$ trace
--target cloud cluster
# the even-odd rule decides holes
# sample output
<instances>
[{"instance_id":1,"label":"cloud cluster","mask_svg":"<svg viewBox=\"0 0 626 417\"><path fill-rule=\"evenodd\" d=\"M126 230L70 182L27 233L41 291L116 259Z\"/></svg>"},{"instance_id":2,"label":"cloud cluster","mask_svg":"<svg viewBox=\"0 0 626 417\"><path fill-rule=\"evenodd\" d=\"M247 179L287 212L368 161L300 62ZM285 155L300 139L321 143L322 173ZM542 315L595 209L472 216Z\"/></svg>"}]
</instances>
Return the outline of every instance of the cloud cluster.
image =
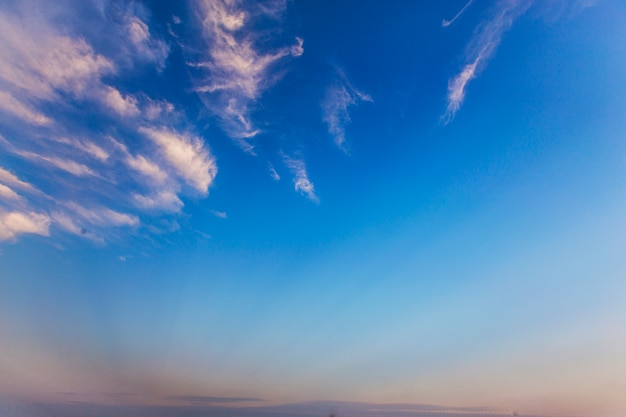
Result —
<instances>
[{"instance_id":1,"label":"cloud cluster","mask_svg":"<svg viewBox=\"0 0 626 417\"><path fill-rule=\"evenodd\" d=\"M331 86L327 88L322 104L323 121L327 124L329 134L333 137L336 145L341 149L346 151L345 145L346 137L345 127L351 120L349 112L349 108L363 102L374 102L371 96L353 87L348 79L343 72L338 71L338 75L335 81Z\"/></svg>"},{"instance_id":2,"label":"cloud cluster","mask_svg":"<svg viewBox=\"0 0 626 417\"><path fill-rule=\"evenodd\" d=\"M56 20L32 13L19 5L11 9L0 5L0 147L5 155L0 161L0 240L14 240L23 234L49 235L56 231L65 231L103 244L114 228L137 229L155 216L178 213L183 207L183 196L206 196L217 172L215 159L202 139L189 128L184 116L171 102L151 98L143 91L128 91L127 71L133 76L144 67L163 69L169 50L166 43L152 35L147 17L135 15L128 9L114 19L105 13L90 15L106 20L98 23L109 28L106 34L98 33L99 50L79 28L71 25L72 19ZM115 56L106 55L105 51L114 49L101 47L107 43L118 46ZM68 5L63 15L77 13ZM37 6L44 11L49 4L40 1Z\"/></svg>"},{"instance_id":3,"label":"cloud cluster","mask_svg":"<svg viewBox=\"0 0 626 417\"><path fill-rule=\"evenodd\" d=\"M203 61L193 65L207 71L206 79L196 89L205 97L204 101L210 110L219 117L223 129L231 137L246 151L253 153L253 147L249 140L260 132L251 119L251 106L261 95L264 91L276 81L276 75L270 70L278 61L289 56L297 57L303 54L303 39L297 37L294 45L268 51L264 51L256 45L257 35L246 27L252 17L252 13L244 9L241 0L203 0L201 3L202 25L207 44L207 54ZM261 2L257 6L256 13L275 18L283 12L286 5L285 1Z\"/></svg>"}]
</instances>

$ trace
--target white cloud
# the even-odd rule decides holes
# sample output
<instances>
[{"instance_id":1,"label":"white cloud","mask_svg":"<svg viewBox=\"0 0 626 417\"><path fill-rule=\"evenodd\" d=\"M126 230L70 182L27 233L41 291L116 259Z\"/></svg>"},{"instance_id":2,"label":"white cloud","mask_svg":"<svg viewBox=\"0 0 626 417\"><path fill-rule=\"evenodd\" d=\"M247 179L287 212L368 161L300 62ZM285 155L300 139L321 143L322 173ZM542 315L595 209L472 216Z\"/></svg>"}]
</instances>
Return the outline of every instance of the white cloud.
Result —
<instances>
[{"instance_id":1,"label":"white cloud","mask_svg":"<svg viewBox=\"0 0 626 417\"><path fill-rule=\"evenodd\" d=\"M282 178L280 176L272 164L270 163L268 167L270 172L271 177L276 181L278 181Z\"/></svg>"},{"instance_id":2,"label":"white cloud","mask_svg":"<svg viewBox=\"0 0 626 417\"><path fill-rule=\"evenodd\" d=\"M166 128L161 128L157 129L144 127L139 129L139 131L154 141L158 146L162 156L177 173L184 179L186 183L202 193L207 193L209 187L217 173L217 167L214 158L204 146L203 140L191 134L175 132Z\"/></svg>"},{"instance_id":3,"label":"white cloud","mask_svg":"<svg viewBox=\"0 0 626 417\"><path fill-rule=\"evenodd\" d=\"M150 100L143 110L144 116L149 120L154 120L168 115L174 113L175 109L173 104L169 102L165 101L154 101Z\"/></svg>"},{"instance_id":4,"label":"white cloud","mask_svg":"<svg viewBox=\"0 0 626 417\"><path fill-rule=\"evenodd\" d=\"M52 219L52 223L57 227L67 232L87 239L99 245L103 245L106 243L103 237L99 236L82 225L79 225L80 221L74 213L70 216L70 214L57 211L52 213L51 217Z\"/></svg>"},{"instance_id":5,"label":"white cloud","mask_svg":"<svg viewBox=\"0 0 626 417\"><path fill-rule=\"evenodd\" d=\"M476 68L482 59L479 55L474 62L466 64L462 71L453 79L449 81L448 88L448 105L446 113L446 119L453 117L455 113L459 110L460 106L464 99L465 95L465 90L468 82L476 76Z\"/></svg>"},{"instance_id":6,"label":"white cloud","mask_svg":"<svg viewBox=\"0 0 626 417\"><path fill-rule=\"evenodd\" d=\"M92 142L83 140L65 137L59 137L54 139L57 142L65 144L73 148L77 149L94 158L102 162L109 160L110 154L106 150Z\"/></svg>"},{"instance_id":7,"label":"white cloud","mask_svg":"<svg viewBox=\"0 0 626 417\"><path fill-rule=\"evenodd\" d=\"M18 212L20 211L4 212L0 211L0 241L5 240L12 240L21 234L36 234L48 237L49 233L50 219L47 215L34 212Z\"/></svg>"},{"instance_id":8,"label":"white cloud","mask_svg":"<svg viewBox=\"0 0 626 417\"><path fill-rule=\"evenodd\" d=\"M139 218L133 214L121 213L105 207L97 207L87 208L76 203L71 202L67 204L68 208L88 223L98 226L119 226L117 227L127 226L134 227L140 224Z\"/></svg>"},{"instance_id":9,"label":"white cloud","mask_svg":"<svg viewBox=\"0 0 626 417\"><path fill-rule=\"evenodd\" d=\"M172 125L188 125L183 111L179 111L166 99L152 99L145 92L125 89L127 73L134 80L141 76L142 64L161 70L169 53L169 46L152 33L144 8L139 4L119 5L99 13L82 15L92 4L77 9L65 2L53 4L44 0L33 0L30 8L19 3L9 6L0 2L0 108L2 118L18 124L19 137L13 134L10 142L0 135L0 145L10 153L24 158L17 174L28 173L28 181L45 181L45 195L10 171L0 168L0 202L18 211L0 214L11 221L2 227L3 240L12 239L29 230L44 230L24 226L29 219L34 226L44 224L33 213L44 216L54 232L63 231L101 243L117 230L141 227L150 232L150 221L157 222L163 213L179 213L184 207L182 197L187 193L206 195L217 172L216 161L201 138L187 132L180 132ZM46 174L54 169L66 172L72 175L55 176L52 183ZM107 30L98 33L84 28L92 23ZM141 216L152 216L147 224L139 220Z\"/></svg>"},{"instance_id":10,"label":"white cloud","mask_svg":"<svg viewBox=\"0 0 626 417\"><path fill-rule=\"evenodd\" d=\"M304 195L312 201L318 204L319 198L315 193L314 184L309 180L305 162L301 159L296 159L283 155L285 164L291 171L294 177L294 189Z\"/></svg>"},{"instance_id":11,"label":"white cloud","mask_svg":"<svg viewBox=\"0 0 626 417\"><path fill-rule=\"evenodd\" d=\"M102 89L100 98L104 104L122 116L129 116L127 117L137 116L140 112L137 106L137 99L131 95L122 96L118 90L109 86L102 87Z\"/></svg>"},{"instance_id":12,"label":"white cloud","mask_svg":"<svg viewBox=\"0 0 626 417\"><path fill-rule=\"evenodd\" d=\"M78 96L83 96L100 76L114 71L114 66L108 59L95 53L91 47L82 39L74 39L57 33L44 22L28 22L25 26L23 18L0 10L0 47L0 79L19 91L28 92L32 97L51 99L57 90L68 92Z\"/></svg>"},{"instance_id":13,"label":"white cloud","mask_svg":"<svg viewBox=\"0 0 626 417\"><path fill-rule=\"evenodd\" d=\"M348 109L362 102L374 102L371 96L353 87L349 81L343 73L339 72L334 84L327 88L325 96L322 102L323 121L327 124L329 133L334 139L337 146L345 151L345 142L346 138L345 127L351 120Z\"/></svg>"},{"instance_id":14,"label":"white cloud","mask_svg":"<svg viewBox=\"0 0 626 417\"><path fill-rule=\"evenodd\" d=\"M151 180L155 184L161 185L161 184L165 183L168 178L168 174L158 165L141 155L136 156L128 155L126 162L130 168L141 174Z\"/></svg>"},{"instance_id":15,"label":"white cloud","mask_svg":"<svg viewBox=\"0 0 626 417\"><path fill-rule=\"evenodd\" d=\"M92 176L97 176L99 175L86 165L70 160L52 156L48 156L26 151L16 151L17 154L32 161L40 161L59 169L79 177Z\"/></svg>"},{"instance_id":16,"label":"white cloud","mask_svg":"<svg viewBox=\"0 0 626 417\"><path fill-rule=\"evenodd\" d=\"M215 216L221 219L226 219L227 217L227 213L222 211L212 210L209 211Z\"/></svg>"},{"instance_id":17,"label":"white cloud","mask_svg":"<svg viewBox=\"0 0 626 417\"><path fill-rule=\"evenodd\" d=\"M133 194L133 197L137 205L143 209L152 210L160 210L170 212L179 212L185 206L176 193L167 189L162 189L150 195Z\"/></svg>"},{"instance_id":18,"label":"white cloud","mask_svg":"<svg viewBox=\"0 0 626 417\"><path fill-rule=\"evenodd\" d=\"M0 184L0 200L4 199L7 200L19 200L20 198L18 194L9 187L1 183Z\"/></svg>"},{"instance_id":19,"label":"white cloud","mask_svg":"<svg viewBox=\"0 0 626 417\"><path fill-rule=\"evenodd\" d=\"M238 141L246 151L252 152L252 147L246 140L260 133L250 119L250 106L276 79L270 75L271 66L286 56L300 56L303 52L303 40L297 37L295 46L281 48L273 52L263 53L255 48L254 35L244 29L251 15L244 10L239 0L203 0L202 5L204 33L208 42L208 55L206 61L195 66L207 69L209 73L208 81L197 88L198 93L213 93L216 103L205 101L210 109L218 115L227 134ZM285 2L273 2L261 11L269 15L280 13L285 7Z\"/></svg>"},{"instance_id":20,"label":"white cloud","mask_svg":"<svg viewBox=\"0 0 626 417\"><path fill-rule=\"evenodd\" d=\"M448 82L448 102L446 110L442 118L443 122L447 124L452 120L463 102L467 86L470 80L476 77L485 67L494 54L504 34L518 17L525 13L532 4L532 0L500 0L495 7L492 18L478 26L466 50L466 62L460 72Z\"/></svg>"},{"instance_id":21,"label":"white cloud","mask_svg":"<svg viewBox=\"0 0 626 417\"><path fill-rule=\"evenodd\" d=\"M0 182L14 187L23 190L30 192L37 192L38 190L33 186L31 184L21 180L16 176L10 172L0 167Z\"/></svg>"},{"instance_id":22,"label":"white cloud","mask_svg":"<svg viewBox=\"0 0 626 417\"><path fill-rule=\"evenodd\" d=\"M52 123L52 119L46 116L21 102L8 92L0 91L0 109L2 109L33 125L44 126L48 125Z\"/></svg>"},{"instance_id":23,"label":"white cloud","mask_svg":"<svg viewBox=\"0 0 626 417\"><path fill-rule=\"evenodd\" d=\"M135 45L139 45L148 40L150 36L149 30L147 25L136 16L129 16L127 23L127 28L130 39Z\"/></svg>"},{"instance_id":24,"label":"white cloud","mask_svg":"<svg viewBox=\"0 0 626 417\"><path fill-rule=\"evenodd\" d=\"M61 212L57 211L57 212L52 213L52 219L55 225L59 226L59 227L68 232L77 235L85 235L85 229L79 226L68 214Z\"/></svg>"},{"instance_id":25,"label":"white cloud","mask_svg":"<svg viewBox=\"0 0 626 417\"><path fill-rule=\"evenodd\" d=\"M473 2L475 0L469 0L451 20L446 20L445 18L442 22L442 27L448 27L454 23L466 10Z\"/></svg>"},{"instance_id":26,"label":"white cloud","mask_svg":"<svg viewBox=\"0 0 626 417\"><path fill-rule=\"evenodd\" d=\"M169 54L169 46L164 42L151 36L148 25L138 17L130 13L125 16L125 30L126 38L130 40L134 49L134 54L146 61L155 63L158 69L162 69L165 65L165 61Z\"/></svg>"},{"instance_id":27,"label":"white cloud","mask_svg":"<svg viewBox=\"0 0 626 417\"><path fill-rule=\"evenodd\" d=\"M304 52L303 43L304 45L304 41L301 37L296 37L297 44L292 46L290 51L293 56L297 57L301 56Z\"/></svg>"}]
</instances>

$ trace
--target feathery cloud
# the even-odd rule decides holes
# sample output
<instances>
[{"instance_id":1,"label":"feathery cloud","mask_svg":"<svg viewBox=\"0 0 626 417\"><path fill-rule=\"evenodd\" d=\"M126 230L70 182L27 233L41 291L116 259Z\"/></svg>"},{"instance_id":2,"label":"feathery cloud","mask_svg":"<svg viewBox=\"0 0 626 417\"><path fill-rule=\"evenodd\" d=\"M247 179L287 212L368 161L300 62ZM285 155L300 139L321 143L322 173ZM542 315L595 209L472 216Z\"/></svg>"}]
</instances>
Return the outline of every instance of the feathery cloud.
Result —
<instances>
[{"instance_id":1,"label":"feathery cloud","mask_svg":"<svg viewBox=\"0 0 626 417\"><path fill-rule=\"evenodd\" d=\"M13 95L7 92L0 91L0 109L12 114L25 121L28 123L39 126L44 126L52 123L52 119L35 110L29 106L16 99Z\"/></svg>"},{"instance_id":2,"label":"feathery cloud","mask_svg":"<svg viewBox=\"0 0 626 417\"><path fill-rule=\"evenodd\" d=\"M312 201L319 204L319 199L315 192L314 184L310 181L305 163L303 159L296 158L292 158L286 155L283 155L284 163L291 171L294 177L294 189L304 195Z\"/></svg>"},{"instance_id":3,"label":"feathery cloud","mask_svg":"<svg viewBox=\"0 0 626 417\"><path fill-rule=\"evenodd\" d=\"M0 183L3 183L12 187L32 193L37 192L39 191L31 184L21 180L11 172L0 167Z\"/></svg>"},{"instance_id":4,"label":"feathery cloud","mask_svg":"<svg viewBox=\"0 0 626 417\"><path fill-rule=\"evenodd\" d=\"M460 72L448 82L448 104L442 120L445 124L449 123L454 117L464 100L467 86L470 80L476 77L485 67L494 54L501 41L503 35L512 25L517 18L526 12L532 4L532 0L500 0L495 7L491 18L477 27L466 50L466 62Z\"/></svg>"},{"instance_id":5,"label":"feathery cloud","mask_svg":"<svg viewBox=\"0 0 626 417\"><path fill-rule=\"evenodd\" d=\"M9 187L1 183L0 184L0 199L11 200L19 200L20 198L18 194Z\"/></svg>"},{"instance_id":6,"label":"feathery cloud","mask_svg":"<svg viewBox=\"0 0 626 417\"><path fill-rule=\"evenodd\" d=\"M209 185L212 183L217 173L217 166L214 158L204 146L203 141L198 137L191 134L177 132L164 128L157 129L153 128L141 127L139 131L154 141L158 146L163 157L187 183L201 193L207 193Z\"/></svg>"},{"instance_id":7,"label":"feathery cloud","mask_svg":"<svg viewBox=\"0 0 626 417\"><path fill-rule=\"evenodd\" d=\"M169 53L168 45L152 33L147 15L141 5L133 3L122 7L104 1L99 12L87 16L108 29L92 43L79 10L65 3L53 7L55 13L45 13L51 3L35 0L36 13L19 4L15 7L0 6L0 114L12 129L2 131L10 140L0 136L0 144L9 153L22 158L19 169L29 173L29 182L21 181L16 174L0 167L0 213L3 219L2 240L16 240L21 234L34 233L45 235L61 231L104 244L110 235L121 229L142 227L151 232L150 220L156 223L163 213L179 213L184 206L182 196L189 194L205 196L217 172L215 160L203 140L188 129L179 130L179 126L189 126L184 114L167 100L152 98L143 91L125 91L125 76L136 77L146 64L161 71ZM56 20L52 18L59 8L66 18ZM44 184L46 195L31 184Z\"/></svg>"},{"instance_id":8,"label":"feathery cloud","mask_svg":"<svg viewBox=\"0 0 626 417\"><path fill-rule=\"evenodd\" d=\"M253 153L253 147L247 140L257 135L260 131L251 120L250 106L277 78L270 73L273 65L278 61L288 56L300 56L304 52L302 39L297 37L295 46L280 48L272 52L262 52L255 46L255 34L245 29L246 24L251 18L250 12L245 11L240 0L205 0L201 3L202 9L204 34L208 44L208 53L205 61L194 66L207 70L208 74L206 82L197 87L197 91L203 95L205 103L219 118L223 128L230 137L237 140L244 150ZM272 16L282 13L286 5L283 1L264 4L257 9L265 15Z\"/></svg>"},{"instance_id":9,"label":"feathery cloud","mask_svg":"<svg viewBox=\"0 0 626 417\"><path fill-rule=\"evenodd\" d=\"M341 149L346 151L345 145L346 137L345 127L351 120L349 112L349 108L363 102L374 102L371 96L353 87L343 72L339 71L337 78L331 86L327 88L325 96L321 104L323 116L323 121L327 124L329 133L334 139L336 145Z\"/></svg>"}]
</instances>

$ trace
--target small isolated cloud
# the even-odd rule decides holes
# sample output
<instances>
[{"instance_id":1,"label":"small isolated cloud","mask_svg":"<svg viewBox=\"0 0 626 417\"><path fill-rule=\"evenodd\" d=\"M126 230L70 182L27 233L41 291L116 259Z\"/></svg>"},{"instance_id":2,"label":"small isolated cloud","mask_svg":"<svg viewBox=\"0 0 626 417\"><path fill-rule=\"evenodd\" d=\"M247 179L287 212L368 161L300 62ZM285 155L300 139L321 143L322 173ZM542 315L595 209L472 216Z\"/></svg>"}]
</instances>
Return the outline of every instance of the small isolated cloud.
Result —
<instances>
[{"instance_id":1,"label":"small isolated cloud","mask_svg":"<svg viewBox=\"0 0 626 417\"><path fill-rule=\"evenodd\" d=\"M270 174L270 175L275 181L279 181L281 178L280 176L274 167L270 162L268 166L268 167Z\"/></svg>"},{"instance_id":2,"label":"small isolated cloud","mask_svg":"<svg viewBox=\"0 0 626 417\"><path fill-rule=\"evenodd\" d=\"M267 88L275 82L277 77L272 72L273 64L288 56L300 56L304 51L302 38L296 38L296 44L290 47L283 47L269 52L261 51L256 45L256 34L248 28L252 17L249 11L245 10L240 0L205 0L201 2L203 32L208 43L206 59L194 66L207 71L207 78L197 88L209 109L219 117L222 127L229 136L238 141L244 150L253 153L253 147L248 141L260 132L251 119L251 104L257 100ZM258 7L257 12L272 17L282 13L287 3L282 2L268 2Z\"/></svg>"},{"instance_id":3,"label":"small isolated cloud","mask_svg":"<svg viewBox=\"0 0 626 417\"><path fill-rule=\"evenodd\" d=\"M293 175L294 189L304 195L312 201L319 204L319 199L315 192L314 184L310 180L307 171L306 165L303 159L297 158L292 158L286 155L283 155L285 165L289 168Z\"/></svg>"},{"instance_id":4,"label":"small isolated cloud","mask_svg":"<svg viewBox=\"0 0 626 417\"><path fill-rule=\"evenodd\" d=\"M343 72L339 71L338 76L334 83L326 90L325 96L321 104L323 116L323 121L327 124L329 133L334 139L336 145L341 149L345 151L345 146L346 136L345 127L351 120L349 112L349 108L357 105L362 102L374 102L371 96L353 87Z\"/></svg>"},{"instance_id":5,"label":"small isolated cloud","mask_svg":"<svg viewBox=\"0 0 626 417\"><path fill-rule=\"evenodd\" d=\"M226 219L227 217L227 213L222 211L212 210L209 211L215 216L221 219Z\"/></svg>"},{"instance_id":6,"label":"small isolated cloud","mask_svg":"<svg viewBox=\"0 0 626 417\"><path fill-rule=\"evenodd\" d=\"M445 124L449 123L454 117L464 100L468 83L482 71L495 53L504 33L511 27L516 19L527 11L533 0L500 0L494 8L490 19L478 26L473 35L467 47L465 63L459 73L448 81L447 109L441 119Z\"/></svg>"},{"instance_id":7,"label":"small isolated cloud","mask_svg":"<svg viewBox=\"0 0 626 417\"><path fill-rule=\"evenodd\" d=\"M291 49L291 55L297 57L301 56L304 52L303 43L304 45L304 41L301 37L296 37L296 40L297 44L292 46Z\"/></svg>"}]
</instances>

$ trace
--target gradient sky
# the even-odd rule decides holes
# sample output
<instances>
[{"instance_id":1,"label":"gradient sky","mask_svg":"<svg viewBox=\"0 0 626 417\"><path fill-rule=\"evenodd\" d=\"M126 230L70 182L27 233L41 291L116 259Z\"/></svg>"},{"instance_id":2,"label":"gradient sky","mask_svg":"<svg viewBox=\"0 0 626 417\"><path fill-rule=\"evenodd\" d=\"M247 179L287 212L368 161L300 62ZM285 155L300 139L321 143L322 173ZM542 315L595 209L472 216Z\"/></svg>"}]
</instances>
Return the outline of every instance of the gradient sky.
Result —
<instances>
[{"instance_id":1,"label":"gradient sky","mask_svg":"<svg viewBox=\"0 0 626 417\"><path fill-rule=\"evenodd\" d=\"M367 1L305 0L73 1L3 0L0 4L0 402L72 402L147 405L258 405L320 400L480 406L548 415L624 416L626 404L626 5L620 0Z\"/></svg>"}]
</instances>

